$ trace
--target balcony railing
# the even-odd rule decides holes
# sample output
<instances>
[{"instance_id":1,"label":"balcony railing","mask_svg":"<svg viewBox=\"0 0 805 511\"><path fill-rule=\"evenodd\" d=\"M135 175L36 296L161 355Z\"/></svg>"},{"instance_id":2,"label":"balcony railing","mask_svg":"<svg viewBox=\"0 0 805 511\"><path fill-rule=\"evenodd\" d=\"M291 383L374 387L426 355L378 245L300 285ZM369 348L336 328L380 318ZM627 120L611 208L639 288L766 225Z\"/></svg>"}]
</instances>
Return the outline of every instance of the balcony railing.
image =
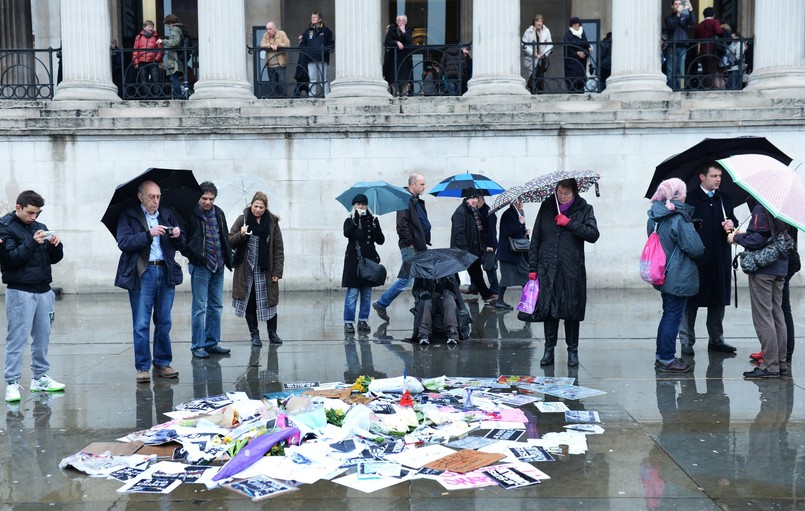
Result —
<instances>
[{"instance_id":1,"label":"balcony railing","mask_svg":"<svg viewBox=\"0 0 805 511\"><path fill-rule=\"evenodd\" d=\"M526 69L527 79L527 87L532 94L548 93L553 94L587 93L600 92L605 89L605 83L610 71L606 64L605 53L610 50L608 42L598 41L591 41L587 43L565 42L560 41L549 43L551 47L543 59L533 58ZM521 41L523 50L529 49L535 57L539 49L544 51L548 43L542 44L525 42Z\"/></svg>"},{"instance_id":2,"label":"balcony railing","mask_svg":"<svg viewBox=\"0 0 805 511\"><path fill-rule=\"evenodd\" d=\"M182 49L156 48L152 49L116 49L111 51L112 73L113 80L118 89L119 96L125 100L186 99L192 94L198 70L198 53L196 48ZM164 68L169 52L176 52L181 75L179 79L177 88L166 73Z\"/></svg>"},{"instance_id":3,"label":"balcony railing","mask_svg":"<svg viewBox=\"0 0 805 511\"><path fill-rule=\"evenodd\" d=\"M49 49L0 49L0 100L33 100L52 99L54 94L57 75L57 60L60 55L60 49L47 48Z\"/></svg>"},{"instance_id":4,"label":"balcony railing","mask_svg":"<svg viewBox=\"0 0 805 511\"><path fill-rule=\"evenodd\" d=\"M308 48L290 47L274 52L269 50L266 60L267 51L259 48L247 47L249 54L253 56L253 71L254 95L259 98L324 97L324 84L328 77L324 77L324 61L333 58L333 48ZM321 79L310 81L309 66L317 66L318 70L316 74Z\"/></svg>"},{"instance_id":5,"label":"balcony railing","mask_svg":"<svg viewBox=\"0 0 805 511\"><path fill-rule=\"evenodd\" d=\"M675 91L739 90L743 88L747 67L748 52L753 43L753 39L741 38L734 39L726 38L715 39L692 39L678 43L667 41L663 50L663 70L668 78L668 85Z\"/></svg>"},{"instance_id":6,"label":"balcony railing","mask_svg":"<svg viewBox=\"0 0 805 511\"><path fill-rule=\"evenodd\" d=\"M402 51L398 51L394 48L385 48L384 75L390 86L390 92L396 96L461 96L467 89L467 83L472 73L472 61L470 52L471 44L455 44L451 45L423 45L410 47Z\"/></svg>"}]
</instances>

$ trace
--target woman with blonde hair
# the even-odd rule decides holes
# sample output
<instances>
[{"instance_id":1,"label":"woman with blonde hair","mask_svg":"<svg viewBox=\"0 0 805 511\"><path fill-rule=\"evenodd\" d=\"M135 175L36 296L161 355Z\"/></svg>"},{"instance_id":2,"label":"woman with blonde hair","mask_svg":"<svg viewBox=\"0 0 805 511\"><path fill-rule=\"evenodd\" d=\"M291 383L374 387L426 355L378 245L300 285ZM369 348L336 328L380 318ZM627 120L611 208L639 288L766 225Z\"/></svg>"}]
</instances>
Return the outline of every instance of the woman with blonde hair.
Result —
<instances>
[{"instance_id":1,"label":"woman with blonde hair","mask_svg":"<svg viewBox=\"0 0 805 511\"><path fill-rule=\"evenodd\" d=\"M691 365L676 357L676 341L688 297L697 295L699 286L698 269L694 260L702 257L704 253L704 246L692 223L693 207L685 203L687 190L684 182L676 177L661 182L651 199L652 203L648 213L647 230L649 234L656 230L666 257L665 280L663 284L653 286L661 293L663 312L658 328L656 341L655 368L663 372L689 372Z\"/></svg>"},{"instance_id":2,"label":"woman with blonde hair","mask_svg":"<svg viewBox=\"0 0 805 511\"><path fill-rule=\"evenodd\" d=\"M284 246L278 218L268 210L268 198L264 192L255 192L251 203L237 219L230 229L229 238L235 253L233 262L234 270L232 296L236 316L246 318L251 340L253 346L262 346L259 331L259 321L267 321L268 335L271 343L281 344L282 340L277 333L277 308L279 300L279 279L283 277L284 259Z\"/></svg>"}]
</instances>

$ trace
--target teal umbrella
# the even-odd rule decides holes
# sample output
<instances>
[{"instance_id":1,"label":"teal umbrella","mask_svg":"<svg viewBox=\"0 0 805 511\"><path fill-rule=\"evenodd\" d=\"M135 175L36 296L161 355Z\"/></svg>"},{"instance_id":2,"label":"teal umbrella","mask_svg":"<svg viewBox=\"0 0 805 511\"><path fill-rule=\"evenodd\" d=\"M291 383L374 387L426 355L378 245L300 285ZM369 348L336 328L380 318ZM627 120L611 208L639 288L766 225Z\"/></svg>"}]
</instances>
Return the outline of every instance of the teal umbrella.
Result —
<instances>
[{"instance_id":1,"label":"teal umbrella","mask_svg":"<svg viewBox=\"0 0 805 511\"><path fill-rule=\"evenodd\" d=\"M370 182L357 182L348 189L340 194L336 198L348 211L352 209L352 201L355 196L359 194L367 195L369 209L376 215L381 215L407 208L412 195L404 188L392 185L385 181L372 181Z\"/></svg>"}]
</instances>

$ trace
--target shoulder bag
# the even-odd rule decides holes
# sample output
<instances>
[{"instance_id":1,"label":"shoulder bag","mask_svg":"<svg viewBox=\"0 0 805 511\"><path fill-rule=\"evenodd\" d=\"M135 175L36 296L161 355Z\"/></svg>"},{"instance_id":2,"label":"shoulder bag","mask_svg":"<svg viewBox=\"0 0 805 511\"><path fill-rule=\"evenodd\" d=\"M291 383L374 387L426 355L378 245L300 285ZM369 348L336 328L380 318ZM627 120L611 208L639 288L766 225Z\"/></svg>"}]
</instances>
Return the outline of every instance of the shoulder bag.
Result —
<instances>
[{"instance_id":1,"label":"shoulder bag","mask_svg":"<svg viewBox=\"0 0 805 511\"><path fill-rule=\"evenodd\" d=\"M745 250L738 255L741 268L745 273L754 273L764 267L768 266L776 261L783 255L789 253L794 247L793 239L789 236L787 230L781 230L773 234L762 248L755 250Z\"/></svg>"},{"instance_id":2,"label":"shoulder bag","mask_svg":"<svg viewBox=\"0 0 805 511\"><path fill-rule=\"evenodd\" d=\"M356 240L357 264L357 276L360 282L367 286L374 287L380 286L385 283L387 272L386 268L381 264L370 259L362 257L359 242Z\"/></svg>"},{"instance_id":3,"label":"shoulder bag","mask_svg":"<svg viewBox=\"0 0 805 511\"><path fill-rule=\"evenodd\" d=\"M521 253L528 252L530 247L530 240L528 237L522 238L514 238L510 237L508 238L511 250L511 251L517 253Z\"/></svg>"}]
</instances>

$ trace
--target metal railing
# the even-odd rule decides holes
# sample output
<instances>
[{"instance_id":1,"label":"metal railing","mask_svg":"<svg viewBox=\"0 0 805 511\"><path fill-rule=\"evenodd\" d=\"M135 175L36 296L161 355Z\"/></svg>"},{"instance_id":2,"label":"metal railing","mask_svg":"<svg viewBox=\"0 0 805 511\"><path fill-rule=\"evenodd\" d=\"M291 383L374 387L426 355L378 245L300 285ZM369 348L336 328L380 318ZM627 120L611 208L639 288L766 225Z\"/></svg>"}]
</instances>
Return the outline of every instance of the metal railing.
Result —
<instances>
[{"instance_id":1,"label":"metal railing","mask_svg":"<svg viewBox=\"0 0 805 511\"><path fill-rule=\"evenodd\" d=\"M551 45L550 51L543 59L533 58L525 69L527 76L527 87L532 94L550 93L555 94L587 93L600 92L605 89L605 82L610 70L602 65L602 54L610 50L609 42L599 41L590 41L585 44L581 44L574 42L552 42L539 45L535 42L521 42L524 51L527 47L536 57L538 47Z\"/></svg>"},{"instance_id":2,"label":"metal railing","mask_svg":"<svg viewBox=\"0 0 805 511\"><path fill-rule=\"evenodd\" d=\"M61 49L47 48L49 49L0 49L0 100L30 100L53 99L58 71L56 61L60 56Z\"/></svg>"},{"instance_id":3,"label":"metal railing","mask_svg":"<svg viewBox=\"0 0 805 511\"><path fill-rule=\"evenodd\" d=\"M750 38L717 38L715 39L691 39L680 42L666 42L663 49L663 70L667 77L667 84L675 91L742 90L747 70L747 51L754 41Z\"/></svg>"},{"instance_id":4,"label":"metal railing","mask_svg":"<svg viewBox=\"0 0 805 511\"><path fill-rule=\"evenodd\" d=\"M192 94L198 70L198 55L197 48L178 48L124 49L120 48L111 51L113 81L118 88L118 95L125 100L186 99ZM170 52L174 52L178 60L180 74L175 81L165 73L165 65ZM134 56L143 57L135 62Z\"/></svg>"},{"instance_id":5,"label":"metal railing","mask_svg":"<svg viewBox=\"0 0 805 511\"><path fill-rule=\"evenodd\" d=\"M246 47L253 60L253 73L254 95L259 98L324 97L325 85L329 79L326 75L325 59L332 58L333 49L328 47L314 48L289 47L275 52L269 51L269 57L266 61L267 50L254 47ZM310 81L310 66L315 66L318 79Z\"/></svg>"},{"instance_id":6,"label":"metal railing","mask_svg":"<svg viewBox=\"0 0 805 511\"><path fill-rule=\"evenodd\" d=\"M471 44L459 44L448 45L425 45L415 46L399 51L394 48L385 48L384 75L390 87L390 92L396 96L461 96L467 89L467 83L472 73L472 62L470 54Z\"/></svg>"}]
</instances>

